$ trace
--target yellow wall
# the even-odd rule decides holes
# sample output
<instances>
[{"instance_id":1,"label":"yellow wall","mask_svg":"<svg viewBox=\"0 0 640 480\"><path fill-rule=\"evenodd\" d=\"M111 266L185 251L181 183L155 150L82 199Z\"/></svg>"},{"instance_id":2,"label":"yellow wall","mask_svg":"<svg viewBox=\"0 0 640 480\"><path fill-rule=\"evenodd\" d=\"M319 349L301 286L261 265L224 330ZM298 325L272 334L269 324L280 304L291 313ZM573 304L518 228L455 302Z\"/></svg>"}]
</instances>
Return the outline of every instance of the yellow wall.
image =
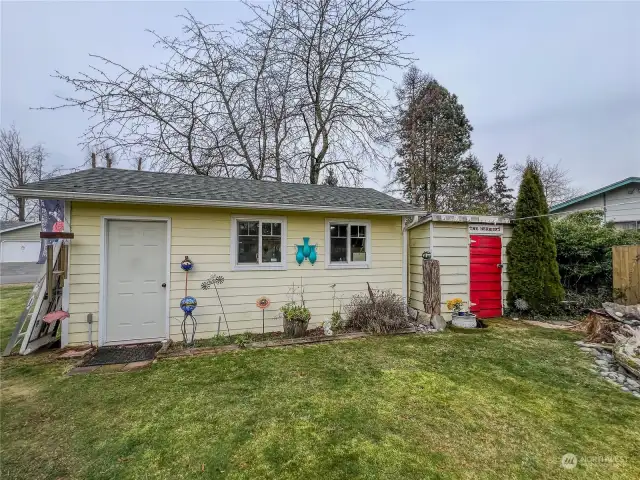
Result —
<instances>
[{"instance_id":1,"label":"yellow wall","mask_svg":"<svg viewBox=\"0 0 640 480\"><path fill-rule=\"evenodd\" d=\"M469 236L467 223L441 222L428 222L409 230L410 260L410 294L409 305L414 308L423 311L422 252L428 249L432 254L432 258L440 261L441 285L441 306L442 312L448 312L446 305L447 300L456 297L462 298L467 308L469 304ZM512 226L503 224L502 244L503 278L503 305L508 289L506 246L511 238ZM433 245L430 241L431 230L433 230Z\"/></svg>"},{"instance_id":2,"label":"yellow wall","mask_svg":"<svg viewBox=\"0 0 640 480\"><path fill-rule=\"evenodd\" d=\"M272 302L264 317L268 330L282 330L282 324L278 316L280 307L290 299L288 292L294 282L299 287L302 278L305 290L305 301L312 314L312 324L316 325L332 313L332 284L336 284L336 307L347 304L352 295L366 291L366 281L370 282L373 288L390 289L402 294L402 240L401 217L375 216L356 216L314 213L307 214L280 212L235 210L191 207L173 207L73 202L71 206L71 231L75 234L70 252L69 344L88 343L87 313L94 313L93 342L98 341L101 216L144 216L171 217L171 234L170 333L173 340L181 340L180 325L182 318L179 302L184 295L185 275L179 265L187 254L194 263L194 270L189 273L189 294L197 298L198 306L194 313L198 322L197 339L215 336L221 310L214 290L202 291L199 284L213 273L224 276L225 280L219 290L232 333L247 331L262 331L262 315L255 305L256 299L262 295L268 296ZM231 271L230 252L231 215L245 214L287 216L287 271ZM371 221L372 264L370 269L325 269L325 218L353 218ZM301 244L303 236L308 236L312 244L318 243L318 260L312 267L307 260L299 267L295 260L295 244ZM220 329L221 333L227 331L223 320Z\"/></svg>"}]
</instances>

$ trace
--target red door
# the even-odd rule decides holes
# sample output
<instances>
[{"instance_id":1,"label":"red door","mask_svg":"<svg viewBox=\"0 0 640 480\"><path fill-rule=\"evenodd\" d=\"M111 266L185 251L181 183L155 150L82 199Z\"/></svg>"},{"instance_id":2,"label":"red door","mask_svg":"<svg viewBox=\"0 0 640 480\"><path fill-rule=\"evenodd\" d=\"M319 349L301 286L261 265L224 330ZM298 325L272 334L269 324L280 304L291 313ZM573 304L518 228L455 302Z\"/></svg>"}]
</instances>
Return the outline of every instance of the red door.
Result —
<instances>
[{"instance_id":1,"label":"red door","mask_svg":"<svg viewBox=\"0 0 640 480\"><path fill-rule=\"evenodd\" d=\"M470 235L470 256L470 311L480 318L498 317L502 315L502 271L501 266L502 260L501 251L502 253L501 236Z\"/></svg>"}]
</instances>

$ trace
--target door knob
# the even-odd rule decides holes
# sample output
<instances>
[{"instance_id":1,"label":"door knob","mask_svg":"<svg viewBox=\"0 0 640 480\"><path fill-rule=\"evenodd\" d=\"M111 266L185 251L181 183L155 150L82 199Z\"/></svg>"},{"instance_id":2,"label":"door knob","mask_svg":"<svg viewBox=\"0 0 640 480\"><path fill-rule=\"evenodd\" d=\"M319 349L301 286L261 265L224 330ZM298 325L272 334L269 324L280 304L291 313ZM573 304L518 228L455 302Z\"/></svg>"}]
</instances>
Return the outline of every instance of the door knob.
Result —
<instances>
[{"instance_id":1,"label":"door knob","mask_svg":"<svg viewBox=\"0 0 640 480\"><path fill-rule=\"evenodd\" d=\"M162 283L162 285L160 285L164 288L166 288L166 283Z\"/></svg>"},{"instance_id":2,"label":"door knob","mask_svg":"<svg viewBox=\"0 0 640 480\"><path fill-rule=\"evenodd\" d=\"M501 268L502 269L504 265L502 263L498 263L500 264L497 264L497 268Z\"/></svg>"}]
</instances>

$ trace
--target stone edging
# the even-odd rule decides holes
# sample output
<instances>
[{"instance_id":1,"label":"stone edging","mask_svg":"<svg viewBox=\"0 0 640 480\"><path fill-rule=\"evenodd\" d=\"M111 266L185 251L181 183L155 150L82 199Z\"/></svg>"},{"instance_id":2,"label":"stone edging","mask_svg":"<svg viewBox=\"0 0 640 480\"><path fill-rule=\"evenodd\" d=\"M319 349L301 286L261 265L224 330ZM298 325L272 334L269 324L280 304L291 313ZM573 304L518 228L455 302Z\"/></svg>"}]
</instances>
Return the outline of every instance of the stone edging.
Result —
<instances>
[{"instance_id":1,"label":"stone edging","mask_svg":"<svg viewBox=\"0 0 640 480\"><path fill-rule=\"evenodd\" d=\"M410 328L405 330L384 335L378 335L362 332L357 332L341 334L336 334L332 336L323 336L282 339L250 343L243 347L236 345L227 345L216 347L197 347L173 351L159 352L156 356L157 359L189 357L208 355L214 355L234 351L248 349L268 348L318 344L344 340L351 340L364 338L372 336L392 336L419 333L414 329Z\"/></svg>"},{"instance_id":2,"label":"stone edging","mask_svg":"<svg viewBox=\"0 0 640 480\"><path fill-rule=\"evenodd\" d=\"M612 344L594 344L577 341L576 343L583 352L590 354L594 357L594 361L598 368L591 369L594 373L598 373L609 382L625 391L630 393L640 399L640 379L635 378L626 370L622 366L617 365L613 355L611 352L612 348Z\"/></svg>"}]
</instances>

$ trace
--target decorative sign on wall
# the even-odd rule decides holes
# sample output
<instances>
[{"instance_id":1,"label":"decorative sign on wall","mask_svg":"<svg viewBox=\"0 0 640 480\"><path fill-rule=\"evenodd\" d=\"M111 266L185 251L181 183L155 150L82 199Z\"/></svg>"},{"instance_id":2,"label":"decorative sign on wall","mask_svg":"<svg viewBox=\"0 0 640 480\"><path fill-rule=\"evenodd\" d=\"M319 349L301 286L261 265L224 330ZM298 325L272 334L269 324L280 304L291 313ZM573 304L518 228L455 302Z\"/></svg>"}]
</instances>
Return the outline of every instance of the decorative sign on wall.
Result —
<instances>
[{"instance_id":1,"label":"decorative sign on wall","mask_svg":"<svg viewBox=\"0 0 640 480\"><path fill-rule=\"evenodd\" d=\"M313 265L317 258L317 250L316 252L317 245L309 245L309 237L303 237L303 245L295 245L297 249L296 257L296 261L300 266L306 258Z\"/></svg>"},{"instance_id":2,"label":"decorative sign on wall","mask_svg":"<svg viewBox=\"0 0 640 480\"><path fill-rule=\"evenodd\" d=\"M468 224L468 230L470 234L481 235L483 234L488 235L501 235L503 232L503 225L479 224Z\"/></svg>"}]
</instances>

